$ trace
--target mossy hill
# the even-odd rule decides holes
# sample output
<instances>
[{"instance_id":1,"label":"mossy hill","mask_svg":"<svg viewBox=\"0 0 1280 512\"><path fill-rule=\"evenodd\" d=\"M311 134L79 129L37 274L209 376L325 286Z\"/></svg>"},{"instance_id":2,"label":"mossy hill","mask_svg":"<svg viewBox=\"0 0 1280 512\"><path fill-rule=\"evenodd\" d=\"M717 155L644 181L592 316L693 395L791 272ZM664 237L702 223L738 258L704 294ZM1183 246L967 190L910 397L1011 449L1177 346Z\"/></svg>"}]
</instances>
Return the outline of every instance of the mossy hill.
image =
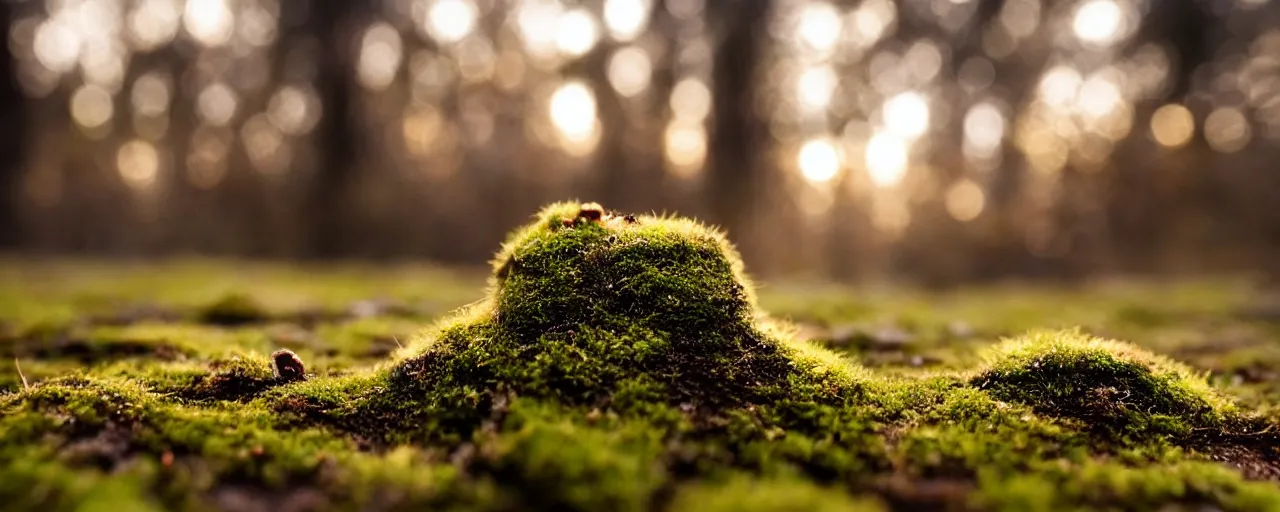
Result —
<instances>
[{"instance_id":1,"label":"mossy hill","mask_svg":"<svg viewBox=\"0 0 1280 512\"><path fill-rule=\"evenodd\" d=\"M1280 510L1279 387L1264 377L1280 369L1275 326L1267 315L1242 315L1257 293L1236 281L1098 287L1081 291L978 289L931 296L845 290L821 285L767 287L759 301L734 249L719 232L687 219L617 214L589 203L550 205L508 239L496 256L483 293L478 279L429 268L293 270L247 263L187 262L151 269L77 262L15 262L0 273L0 349L16 363L0 380L0 498L7 509L382 510L417 508L540 510L1161 509ZM1096 336L1131 338L1140 346Z\"/></svg>"}]
</instances>

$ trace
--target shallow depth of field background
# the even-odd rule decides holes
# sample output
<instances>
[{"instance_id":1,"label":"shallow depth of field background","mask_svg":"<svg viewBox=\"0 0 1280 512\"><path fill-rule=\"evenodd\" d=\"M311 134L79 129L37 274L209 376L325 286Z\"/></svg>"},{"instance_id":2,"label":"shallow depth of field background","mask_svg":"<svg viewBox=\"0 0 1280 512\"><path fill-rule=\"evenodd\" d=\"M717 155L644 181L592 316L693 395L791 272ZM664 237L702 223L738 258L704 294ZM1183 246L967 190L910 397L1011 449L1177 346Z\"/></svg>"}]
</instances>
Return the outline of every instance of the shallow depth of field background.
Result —
<instances>
[{"instance_id":1,"label":"shallow depth of field background","mask_svg":"<svg viewBox=\"0 0 1280 512\"><path fill-rule=\"evenodd\" d=\"M797 275L849 280L888 277L938 284L1007 277L1070 277L1113 273L1280 271L1280 1L1276 0L357 0L0 0L5 49L0 78L0 239L7 253L125 258L195 254L260 258L414 259L467 265L485 262L505 235L546 202L574 198L598 200L611 209L688 214L725 227L757 276Z\"/></svg>"}]
</instances>

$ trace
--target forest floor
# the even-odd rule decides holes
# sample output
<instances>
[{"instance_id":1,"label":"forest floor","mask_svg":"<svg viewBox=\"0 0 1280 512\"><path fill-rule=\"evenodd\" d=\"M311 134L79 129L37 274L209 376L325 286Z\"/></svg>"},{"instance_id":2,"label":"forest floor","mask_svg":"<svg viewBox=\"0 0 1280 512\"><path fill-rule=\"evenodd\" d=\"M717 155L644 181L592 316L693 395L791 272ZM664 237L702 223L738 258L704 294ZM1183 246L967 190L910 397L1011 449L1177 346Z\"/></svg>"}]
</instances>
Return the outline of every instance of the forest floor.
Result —
<instances>
[{"instance_id":1,"label":"forest floor","mask_svg":"<svg viewBox=\"0 0 1280 512\"><path fill-rule=\"evenodd\" d=\"M1088 282L1075 286L1015 284L935 292L788 282L745 284L736 273L716 274L718 254L695 244L687 253L627 253L609 262L621 274L584 277L613 252L579 257L562 249L582 242L622 252L632 231L649 251L676 250L701 231L664 226L650 233L641 218L640 226L534 227L500 254L494 289L483 271L417 266L318 266L187 260L157 264L6 260L0 264L0 497L6 510L385 510L429 506L454 509L685 510L877 510L1280 510L1280 301L1246 279ZM305 379L273 367L271 353L292 350L305 366ZM634 256L664 259L653 267L629 267ZM591 287L585 302L555 302L585 289ZM671 284L685 271L691 282Z\"/></svg>"}]
</instances>

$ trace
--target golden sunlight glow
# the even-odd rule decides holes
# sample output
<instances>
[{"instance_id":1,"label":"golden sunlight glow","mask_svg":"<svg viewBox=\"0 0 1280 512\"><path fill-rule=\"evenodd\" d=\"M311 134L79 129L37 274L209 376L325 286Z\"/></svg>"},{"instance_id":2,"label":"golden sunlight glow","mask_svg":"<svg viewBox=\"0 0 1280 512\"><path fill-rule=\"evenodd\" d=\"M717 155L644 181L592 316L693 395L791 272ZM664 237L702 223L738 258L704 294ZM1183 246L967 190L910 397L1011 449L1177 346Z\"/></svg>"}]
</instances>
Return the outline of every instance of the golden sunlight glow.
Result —
<instances>
[{"instance_id":1,"label":"golden sunlight glow","mask_svg":"<svg viewBox=\"0 0 1280 512\"><path fill-rule=\"evenodd\" d=\"M835 142L825 138L807 140L799 150L797 156L797 163L803 177L811 183L827 183L836 177L841 167L841 157Z\"/></svg>"},{"instance_id":2,"label":"golden sunlight glow","mask_svg":"<svg viewBox=\"0 0 1280 512\"><path fill-rule=\"evenodd\" d=\"M38 61L46 68L56 73L63 73L71 70L77 64L80 54L82 42L80 34L71 26L56 17L41 23L36 29L33 42L34 54Z\"/></svg>"},{"instance_id":3,"label":"golden sunlight glow","mask_svg":"<svg viewBox=\"0 0 1280 512\"><path fill-rule=\"evenodd\" d=\"M1153 113L1150 123L1151 134L1158 144L1172 148L1183 146L1189 142L1194 134L1195 128L1195 121L1190 110L1184 106L1175 103L1162 106Z\"/></svg>"},{"instance_id":4,"label":"golden sunlight glow","mask_svg":"<svg viewBox=\"0 0 1280 512\"><path fill-rule=\"evenodd\" d=\"M1115 42L1121 35L1124 22L1124 14L1121 7L1116 0L1087 0L1075 10L1072 28L1077 37L1082 41L1094 45L1105 46Z\"/></svg>"},{"instance_id":5,"label":"golden sunlight glow","mask_svg":"<svg viewBox=\"0 0 1280 512\"><path fill-rule=\"evenodd\" d=\"M930 121L930 110L927 101L919 92L903 92L889 99L883 106L882 115L883 121L887 129L902 139L912 140L924 134L928 129Z\"/></svg>"},{"instance_id":6,"label":"golden sunlight glow","mask_svg":"<svg viewBox=\"0 0 1280 512\"><path fill-rule=\"evenodd\" d=\"M704 82L696 78L689 77L679 81L672 90L670 101L670 106L676 118L699 121L707 117L711 110L712 104L712 97L709 89Z\"/></svg>"},{"instance_id":7,"label":"golden sunlight glow","mask_svg":"<svg viewBox=\"0 0 1280 512\"><path fill-rule=\"evenodd\" d=\"M1210 113L1205 120L1203 126L1205 139L1213 150L1225 153L1233 153L1245 148L1250 142L1252 135L1251 128L1248 120L1239 109L1230 107L1221 107Z\"/></svg>"},{"instance_id":8,"label":"golden sunlight glow","mask_svg":"<svg viewBox=\"0 0 1280 512\"><path fill-rule=\"evenodd\" d=\"M618 41L627 42L632 40L642 33L648 23L651 7L650 0L605 0L603 8L603 18L611 37Z\"/></svg>"},{"instance_id":9,"label":"golden sunlight glow","mask_svg":"<svg viewBox=\"0 0 1280 512\"><path fill-rule=\"evenodd\" d=\"M239 101L235 91L225 84L220 82L216 82L204 88L197 98L197 113L204 122L214 126L224 126L235 116Z\"/></svg>"},{"instance_id":10,"label":"golden sunlight glow","mask_svg":"<svg viewBox=\"0 0 1280 512\"><path fill-rule=\"evenodd\" d=\"M839 40L842 28L842 20L840 12L828 2L815 2L804 5L800 11L796 30L799 41L809 48L823 54L831 52Z\"/></svg>"},{"instance_id":11,"label":"golden sunlight glow","mask_svg":"<svg viewBox=\"0 0 1280 512\"><path fill-rule=\"evenodd\" d=\"M596 127L596 102L594 94L591 89L586 83L579 81L572 81L563 84L552 94L549 103L549 115L553 124L564 139L571 142L581 142L591 138Z\"/></svg>"},{"instance_id":12,"label":"golden sunlight glow","mask_svg":"<svg viewBox=\"0 0 1280 512\"><path fill-rule=\"evenodd\" d=\"M985 195L981 187L972 180L964 179L955 184L947 191L945 199L945 206L948 213L958 221L966 222L976 219L982 212L985 206Z\"/></svg>"},{"instance_id":13,"label":"golden sunlight glow","mask_svg":"<svg viewBox=\"0 0 1280 512\"><path fill-rule=\"evenodd\" d=\"M669 168L675 174L686 177L690 176L702 168L707 153L707 133L700 123L677 119L673 119L668 125L664 133L664 141L665 157Z\"/></svg>"},{"instance_id":14,"label":"golden sunlight glow","mask_svg":"<svg viewBox=\"0 0 1280 512\"><path fill-rule=\"evenodd\" d=\"M629 46L617 50L608 61L607 73L610 83L619 94L625 97L633 97L643 92L649 87L652 73L651 60L645 51L635 46Z\"/></svg>"},{"instance_id":15,"label":"golden sunlight glow","mask_svg":"<svg viewBox=\"0 0 1280 512\"><path fill-rule=\"evenodd\" d=\"M564 54L575 57L585 55L595 46L599 38L599 29L596 20L586 9L580 8L565 12L560 18L557 24L556 46Z\"/></svg>"},{"instance_id":16,"label":"golden sunlight glow","mask_svg":"<svg viewBox=\"0 0 1280 512\"><path fill-rule=\"evenodd\" d=\"M214 47L223 45L230 41L233 31L235 20L226 0L187 0L183 16L183 25L189 35L195 40L205 46Z\"/></svg>"},{"instance_id":17,"label":"golden sunlight glow","mask_svg":"<svg viewBox=\"0 0 1280 512\"><path fill-rule=\"evenodd\" d=\"M425 15L419 20L420 28L434 39L442 43L454 43L469 35L476 27L479 15L478 8L471 0L435 0L425 11Z\"/></svg>"},{"instance_id":18,"label":"golden sunlight glow","mask_svg":"<svg viewBox=\"0 0 1280 512\"><path fill-rule=\"evenodd\" d=\"M161 75L155 72L150 72L139 77L134 83L131 94L131 102L135 112L147 116L159 116L168 110L171 97L168 81Z\"/></svg>"},{"instance_id":19,"label":"golden sunlight glow","mask_svg":"<svg viewBox=\"0 0 1280 512\"><path fill-rule=\"evenodd\" d=\"M136 190L146 189L154 183L158 174L159 160L157 152L154 146L148 142L135 139L124 144L118 149L116 157L117 170L123 182L130 187Z\"/></svg>"},{"instance_id":20,"label":"golden sunlight glow","mask_svg":"<svg viewBox=\"0 0 1280 512\"><path fill-rule=\"evenodd\" d=\"M797 99L802 107L811 111L823 110L828 106L833 93L837 87L838 81L835 73L830 66L815 66L807 69L800 74L797 81Z\"/></svg>"},{"instance_id":21,"label":"golden sunlight glow","mask_svg":"<svg viewBox=\"0 0 1280 512\"><path fill-rule=\"evenodd\" d=\"M890 131L878 131L868 140L865 151L865 161L871 182L880 187L891 187L900 183L905 176L908 163L908 154L909 148L906 142Z\"/></svg>"},{"instance_id":22,"label":"golden sunlight glow","mask_svg":"<svg viewBox=\"0 0 1280 512\"><path fill-rule=\"evenodd\" d=\"M111 120L114 113L112 96L104 89L96 85L86 84L78 88L72 95L70 101L71 115L77 124L88 129L93 129L103 126Z\"/></svg>"},{"instance_id":23,"label":"golden sunlight glow","mask_svg":"<svg viewBox=\"0 0 1280 512\"><path fill-rule=\"evenodd\" d=\"M403 57L402 42L398 31L387 22L381 21L373 24L366 30L362 40L357 67L357 78L361 85L370 90L383 90L393 82L396 77Z\"/></svg>"}]
</instances>

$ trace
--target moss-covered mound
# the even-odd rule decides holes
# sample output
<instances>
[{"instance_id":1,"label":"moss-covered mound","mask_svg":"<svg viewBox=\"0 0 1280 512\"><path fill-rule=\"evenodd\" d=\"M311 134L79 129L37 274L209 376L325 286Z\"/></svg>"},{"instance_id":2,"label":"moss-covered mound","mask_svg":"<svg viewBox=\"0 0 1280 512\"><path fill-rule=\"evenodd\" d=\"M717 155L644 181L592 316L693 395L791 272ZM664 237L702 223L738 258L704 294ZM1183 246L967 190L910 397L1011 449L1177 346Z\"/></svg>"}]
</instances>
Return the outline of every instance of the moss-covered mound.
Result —
<instances>
[{"instance_id":1,"label":"moss-covered mound","mask_svg":"<svg viewBox=\"0 0 1280 512\"><path fill-rule=\"evenodd\" d=\"M386 440L463 440L514 397L549 400L558 405L624 414L651 415L658 409L706 414L737 408L802 402L836 402L857 391L848 367L826 366L768 332L770 328L757 322L754 298L735 251L721 234L687 219L611 215L598 206L563 203L545 208L531 225L514 233L496 258L489 297L438 329L419 349L385 371L375 392L338 415L347 428L386 433Z\"/></svg>"},{"instance_id":2,"label":"moss-covered mound","mask_svg":"<svg viewBox=\"0 0 1280 512\"><path fill-rule=\"evenodd\" d=\"M198 279L182 268L59 272L58 279L30 279L0 263L0 352L17 358L0 369L0 500L7 510L634 510L1156 510L1182 506L1244 511L1280 510L1280 487L1264 480L1280 480L1280 442L1266 427L1279 421L1273 387L1224 384L1222 372L1233 367L1263 372L1280 368L1271 337L1222 358L1220 339L1196 330L1201 346L1159 344L1211 323L1184 320L1188 304L1220 316L1227 310L1221 294L1189 293L1194 300L1165 300L1150 309L1162 322L1133 322L1137 297L1082 296L1065 309L1062 295L1004 291L927 300L886 300L872 292L770 287L773 307L798 320L823 318L830 329L874 329L873 320L892 319L904 334L872 351L843 347L870 369L763 316L734 251L721 234L686 219L611 215L596 204L550 206L508 240L494 261L484 298L429 328L413 317L369 305L385 299L423 311L441 311L474 298L483 274L468 286L448 285L447 272L379 268L354 272L232 266ZM1029 326L1065 323L1113 332L1219 373L1215 381L1248 406L1248 416L1189 368L1142 350L1069 332L1039 332L998 346L976 371L977 349ZM58 348L61 339L108 348L89 357ZM140 301L164 311L203 311L199 314L126 315ZM25 335L41 324L57 326L51 336ZM956 320L973 321L972 330L951 327ZM227 288L244 291L213 302Z\"/></svg>"},{"instance_id":3,"label":"moss-covered mound","mask_svg":"<svg viewBox=\"0 0 1280 512\"><path fill-rule=\"evenodd\" d=\"M1216 393L1208 384L1204 376L1181 364L1126 343L1089 336L1076 331L1037 331L996 346L988 356L989 367L975 377L972 382L1001 399L1024 403L1043 413L1080 420L1090 429L1111 434L1161 434L1183 436L1193 433L1219 435L1229 426L1238 426L1241 421L1235 407Z\"/></svg>"}]
</instances>

